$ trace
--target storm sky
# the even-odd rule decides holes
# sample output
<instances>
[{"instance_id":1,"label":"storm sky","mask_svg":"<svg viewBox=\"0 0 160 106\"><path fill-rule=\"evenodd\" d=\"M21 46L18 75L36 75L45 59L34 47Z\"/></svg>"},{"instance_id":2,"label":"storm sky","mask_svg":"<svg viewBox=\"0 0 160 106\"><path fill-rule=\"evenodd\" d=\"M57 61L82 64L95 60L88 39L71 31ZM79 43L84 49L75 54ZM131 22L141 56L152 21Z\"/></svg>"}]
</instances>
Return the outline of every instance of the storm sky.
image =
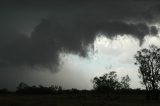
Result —
<instances>
[{"instance_id":1,"label":"storm sky","mask_svg":"<svg viewBox=\"0 0 160 106\"><path fill-rule=\"evenodd\" d=\"M15 89L19 82L25 82L31 85L37 85L39 84L47 86L53 84L60 85L65 88L92 89L91 79L96 76L102 75L107 72L112 71L116 71L120 77L127 74L131 77L131 87L134 88L141 87L137 74L137 68L134 64L134 56L137 51L138 50L151 44L154 44L160 46L159 30L160 18L160 4L159 0L24 0L16 0L12 1L6 0L0 2L0 77L0 87L2 88Z\"/></svg>"}]
</instances>

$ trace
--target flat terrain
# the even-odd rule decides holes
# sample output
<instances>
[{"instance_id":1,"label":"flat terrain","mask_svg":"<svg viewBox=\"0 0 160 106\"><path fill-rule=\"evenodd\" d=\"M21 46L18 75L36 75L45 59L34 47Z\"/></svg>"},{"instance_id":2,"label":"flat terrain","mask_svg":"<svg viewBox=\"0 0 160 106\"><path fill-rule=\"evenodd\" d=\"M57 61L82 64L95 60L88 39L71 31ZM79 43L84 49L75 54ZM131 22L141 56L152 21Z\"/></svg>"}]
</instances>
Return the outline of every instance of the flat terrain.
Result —
<instances>
[{"instance_id":1,"label":"flat terrain","mask_svg":"<svg viewBox=\"0 0 160 106\"><path fill-rule=\"evenodd\" d=\"M0 95L0 106L160 106L160 100L158 101L149 101L145 100L145 97L141 95L136 96L134 95L128 96L130 95L122 95L118 97L114 97L112 98L102 95L74 95L69 94L53 95L20 95L12 94L9 94L5 95Z\"/></svg>"}]
</instances>

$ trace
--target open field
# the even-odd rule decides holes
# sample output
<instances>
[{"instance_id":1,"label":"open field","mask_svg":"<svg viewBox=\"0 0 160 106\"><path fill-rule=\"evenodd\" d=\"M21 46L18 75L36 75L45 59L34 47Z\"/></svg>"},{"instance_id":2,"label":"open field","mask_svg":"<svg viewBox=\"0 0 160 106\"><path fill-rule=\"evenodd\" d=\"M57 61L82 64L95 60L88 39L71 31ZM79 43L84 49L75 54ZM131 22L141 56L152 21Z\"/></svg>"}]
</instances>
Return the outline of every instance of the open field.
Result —
<instances>
[{"instance_id":1,"label":"open field","mask_svg":"<svg viewBox=\"0 0 160 106\"><path fill-rule=\"evenodd\" d=\"M8 94L6 95L0 95L0 106L160 106L160 100L158 101L146 101L144 96L142 95L134 95L128 96L130 95L125 95L118 97L112 98L110 99L109 97L102 95L104 96L96 95L73 95L69 94L53 95L20 95L12 94Z\"/></svg>"}]
</instances>

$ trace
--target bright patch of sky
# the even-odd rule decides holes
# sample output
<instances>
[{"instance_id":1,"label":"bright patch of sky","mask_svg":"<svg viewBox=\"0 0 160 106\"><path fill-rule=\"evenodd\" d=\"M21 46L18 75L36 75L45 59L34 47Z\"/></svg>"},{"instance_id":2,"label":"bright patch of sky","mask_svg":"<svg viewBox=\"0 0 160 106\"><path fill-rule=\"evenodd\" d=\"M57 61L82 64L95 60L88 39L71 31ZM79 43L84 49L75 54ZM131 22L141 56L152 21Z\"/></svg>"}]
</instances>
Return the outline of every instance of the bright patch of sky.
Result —
<instances>
[{"instance_id":1,"label":"bright patch of sky","mask_svg":"<svg viewBox=\"0 0 160 106\"><path fill-rule=\"evenodd\" d=\"M118 75L119 79L123 76L127 75L131 78L131 82L130 84L132 88L142 88L142 85L140 84L140 80L138 77L138 67L134 65L135 60L134 57L137 51L144 47L148 47L149 45L154 44L158 46L160 46L159 37L146 36L143 44L140 48L139 43L140 42L136 39L130 36L125 35L123 36L117 36L117 38L111 39L113 40L103 37L101 37L97 38L94 44L95 48L95 53L91 55L89 59L79 57L79 56L71 54L63 55L61 56L63 64L62 68L61 66L61 71L55 74L54 75L54 79L56 79L62 82L62 86L63 85L67 88L74 87L72 88L85 89L92 89L92 85L91 81L95 76L99 76L110 71L116 71Z\"/></svg>"}]
</instances>

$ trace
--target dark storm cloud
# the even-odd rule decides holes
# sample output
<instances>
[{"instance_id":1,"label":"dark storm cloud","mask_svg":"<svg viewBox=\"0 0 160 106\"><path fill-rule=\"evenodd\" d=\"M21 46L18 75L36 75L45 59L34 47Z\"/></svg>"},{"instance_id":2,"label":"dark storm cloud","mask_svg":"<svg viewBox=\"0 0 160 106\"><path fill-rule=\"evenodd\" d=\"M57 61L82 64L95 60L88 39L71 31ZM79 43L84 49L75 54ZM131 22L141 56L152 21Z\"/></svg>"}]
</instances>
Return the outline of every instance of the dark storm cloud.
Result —
<instances>
[{"instance_id":1,"label":"dark storm cloud","mask_svg":"<svg viewBox=\"0 0 160 106\"><path fill-rule=\"evenodd\" d=\"M74 53L84 57L86 57L88 52L89 47L91 47L95 39L100 33L109 38L115 37L118 35L122 35L126 34L138 39L142 42L145 35L151 34L155 36L158 32L156 27L150 25L153 19L159 15L155 15L152 8L157 6L158 1L149 2L147 1L134 1L130 0L116 1L107 0L109 1L101 0L103 1L93 1L89 0L83 1L74 0L64 1L63 0L57 1L53 1L49 0L45 1L30 0L23 2L21 1L17 2L13 1L11 2L5 2L1 4L1 18L0 22L2 23L0 26L1 29L0 34L0 67L27 65L33 66L38 65L48 67L59 63L59 53L62 52ZM21 29L26 30L31 23L32 30L33 29L29 36L23 33L22 33ZM44 18L38 24L32 25L36 19L34 18L32 19L33 16L38 16ZM45 14L45 13L51 14L49 16ZM25 18L23 16L26 12ZM24 26L28 26L27 28ZM23 24L20 23L23 22Z\"/></svg>"}]
</instances>

